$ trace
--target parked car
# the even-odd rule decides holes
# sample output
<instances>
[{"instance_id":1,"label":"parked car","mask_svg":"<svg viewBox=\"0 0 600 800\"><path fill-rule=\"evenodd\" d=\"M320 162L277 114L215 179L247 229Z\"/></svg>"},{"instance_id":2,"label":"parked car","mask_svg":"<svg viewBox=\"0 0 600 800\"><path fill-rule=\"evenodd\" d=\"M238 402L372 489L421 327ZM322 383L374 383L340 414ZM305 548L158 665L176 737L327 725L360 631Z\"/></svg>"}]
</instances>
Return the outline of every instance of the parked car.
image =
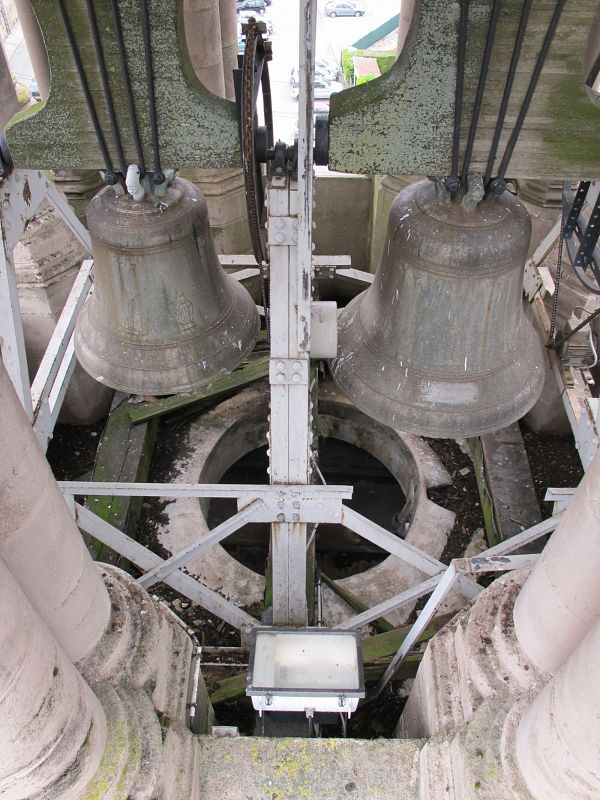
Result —
<instances>
[{"instance_id":1,"label":"parked car","mask_svg":"<svg viewBox=\"0 0 600 800\"><path fill-rule=\"evenodd\" d=\"M329 99L332 94L343 90L342 84L335 81L329 81L323 78L324 77L315 76L314 87L314 99ZM296 82L292 87L291 91L293 98L298 98L299 92L299 87Z\"/></svg>"},{"instance_id":2,"label":"parked car","mask_svg":"<svg viewBox=\"0 0 600 800\"><path fill-rule=\"evenodd\" d=\"M38 85L37 80L33 78L30 83L29 90L30 88L31 96L35 101L41 101L41 96Z\"/></svg>"},{"instance_id":3,"label":"parked car","mask_svg":"<svg viewBox=\"0 0 600 800\"><path fill-rule=\"evenodd\" d=\"M269 6L271 5L272 1L273 0L264 0L263 3L264 5ZM236 4L238 11L241 4L244 0L236 0Z\"/></svg>"},{"instance_id":4,"label":"parked car","mask_svg":"<svg viewBox=\"0 0 600 800\"><path fill-rule=\"evenodd\" d=\"M337 2L333 1L326 4L325 11L327 15L331 17L344 16L352 16L359 17L365 14L365 10L354 3L350 2Z\"/></svg>"},{"instance_id":5,"label":"parked car","mask_svg":"<svg viewBox=\"0 0 600 800\"><path fill-rule=\"evenodd\" d=\"M325 59L317 58L315 61L315 70L325 76L329 76L329 80L337 80L341 74L341 70L339 65L331 61Z\"/></svg>"},{"instance_id":6,"label":"parked car","mask_svg":"<svg viewBox=\"0 0 600 800\"><path fill-rule=\"evenodd\" d=\"M237 12L248 10L252 10L260 14L264 14L266 10L266 5L265 0L241 0L237 6Z\"/></svg>"},{"instance_id":7,"label":"parked car","mask_svg":"<svg viewBox=\"0 0 600 800\"><path fill-rule=\"evenodd\" d=\"M315 79L330 83L338 78L339 71L325 68L315 63ZM293 89L298 87L298 82L299 78L298 67L293 67L290 76L290 85Z\"/></svg>"}]
</instances>

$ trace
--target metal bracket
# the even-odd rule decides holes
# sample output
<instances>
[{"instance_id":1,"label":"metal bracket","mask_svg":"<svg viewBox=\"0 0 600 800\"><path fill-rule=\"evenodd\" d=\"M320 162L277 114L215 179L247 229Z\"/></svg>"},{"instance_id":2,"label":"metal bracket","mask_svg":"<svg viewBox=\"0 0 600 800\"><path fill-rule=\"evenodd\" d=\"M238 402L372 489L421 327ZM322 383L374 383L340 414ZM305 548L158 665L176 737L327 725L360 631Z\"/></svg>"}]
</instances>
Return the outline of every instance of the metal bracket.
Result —
<instances>
[{"instance_id":1,"label":"metal bracket","mask_svg":"<svg viewBox=\"0 0 600 800\"><path fill-rule=\"evenodd\" d=\"M253 521L258 522L299 523L340 523L342 518L342 499L311 495L310 486L307 486L305 491L283 488L278 496L261 497L264 505L255 513ZM248 498L238 500L238 509L242 508L247 504Z\"/></svg>"},{"instance_id":2,"label":"metal bracket","mask_svg":"<svg viewBox=\"0 0 600 800\"><path fill-rule=\"evenodd\" d=\"M331 280L335 279L336 273L336 266L332 264L332 265L313 265L314 275L315 280L325 280L323 279Z\"/></svg>"},{"instance_id":3,"label":"metal bracket","mask_svg":"<svg viewBox=\"0 0 600 800\"><path fill-rule=\"evenodd\" d=\"M308 385L309 371L309 363L307 359L289 359L279 358L270 360L269 369L269 379L271 385Z\"/></svg>"},{"instance_id":4,"label":"metal bracket","mask_svg":"<svg viewBox=\"0 0 600 800\"><path fill-rule=\"evenodd\" d=\"M269 246L289 246L298 244L298 218L289 216L271 216L268 223L269 235Z\"/></svg>"}]
</instances>

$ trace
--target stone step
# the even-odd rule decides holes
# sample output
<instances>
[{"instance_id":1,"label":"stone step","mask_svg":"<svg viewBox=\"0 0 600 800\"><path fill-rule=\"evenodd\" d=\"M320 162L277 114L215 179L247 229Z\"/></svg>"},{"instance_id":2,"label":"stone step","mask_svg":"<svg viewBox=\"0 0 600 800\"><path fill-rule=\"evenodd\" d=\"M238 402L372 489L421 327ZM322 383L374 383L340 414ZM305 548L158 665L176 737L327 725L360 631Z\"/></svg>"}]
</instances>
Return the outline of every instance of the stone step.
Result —
<instances>
[{"instance_id":1,"label":"stone step","mask_svg":"<svg viewBox=\"0 0 600 800\"><path fill-rule=\"evenodd\" d=\"M239 800L243 798L265 798L281 800L304 798L326 798L330 800L372 800L376 798L393 798L397 800L414 800L417 795L419 753L424 743L420 740L311 739L244 737L222 738L204 736L200 739L200 795L203 800Z\"/></svg>"}]
</instances>

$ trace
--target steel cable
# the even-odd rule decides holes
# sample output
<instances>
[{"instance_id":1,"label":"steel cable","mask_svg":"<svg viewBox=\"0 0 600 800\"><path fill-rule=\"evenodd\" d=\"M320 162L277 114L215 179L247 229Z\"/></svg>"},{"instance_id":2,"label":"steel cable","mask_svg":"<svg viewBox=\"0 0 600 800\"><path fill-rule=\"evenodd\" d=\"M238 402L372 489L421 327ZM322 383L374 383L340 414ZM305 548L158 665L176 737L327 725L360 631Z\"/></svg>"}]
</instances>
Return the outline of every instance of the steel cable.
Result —
<instances>
[{"instance_id":1,"label":"steel cable","mask_svg":"<svg viewBox=\"0 0 600 800\"><path fill-rule=\"evenodd\" d=\"M127 165L124 153L118 123L108 76L104 54L99 32L97 19L94 7L93 0L85 0L90 27L104 94L108 113L114 147L116 151L122 174L125 176L127 169Z\"/></svg>"},{"instance_id":2,"label":"steel cable","mask_svg":"<svg viewBox=\"0 0 600 800\"><path fill-rule=\"evenodd\" d=\"M126 91L128 109L137 156L137 160L141 179L145 175L146 169L144 156L132 87L123 34L118 0L110 0L112 16L116 34L116 38L123 79Z\"/></svg>"},{"instance_id":3,"label":"steel cable","mask_svg":"<svg viewBox=\"0 0 600 800\"><path fill-rule=\"evenodd\" d=\"M148 92L152 138L154 153L154 170L153 183L158 184L164 183L165 178L161 166L156 103L154 73L148 0L141 0L143 34L145 63Z\"/></svg>"},{"instance_id":4,"label":"steel cable","mask_svg":"<svg viewBox=\"0 0 600 800\"><path fill-rule=\"evenodd\" d=\"M486 188L490 182L493 168L504 123L516 72L519 61L530 11L533 0L525 0L522 11L505 85L497 122L487 164L484 180L484 184Z\"/></svg>"},{"instance_id":5,"label":"steel cable","mask_svg":"<svg viewBox=\"0 0 600 800\"><path fill-rule=\"evenodd\" d=\"M470 127L464 156L461 179L462 186L466 186L467 179L479 120L488 73L489 67L501 4L502 0L494 0L491 13L480 72Z\"/></svg>"},{"instance_id":6,"label":"steel cable","mask_svg":"<svg viewBox=\"0 0 600 800\"><path fill-rule=\"evenodd\" d=\"M96 110L75 38L63 0L56 0L71 51L93 127L106 169L105 183L112 184L117 182L113 164Z\"/></svg>"},{"instance_id":7,"label":"steel cable","mask_svg":"<svg viewBox=\"0 0 600 800\"><path fill-rule=\"evenodd\" d=\"M533 74L531 79L515 125L512 131L503 156L496 180L504 181L507 169L526 116L550 47L564 7L567 0L558 0L540 52L537 59Z\"/></svg>"}]
</instances>

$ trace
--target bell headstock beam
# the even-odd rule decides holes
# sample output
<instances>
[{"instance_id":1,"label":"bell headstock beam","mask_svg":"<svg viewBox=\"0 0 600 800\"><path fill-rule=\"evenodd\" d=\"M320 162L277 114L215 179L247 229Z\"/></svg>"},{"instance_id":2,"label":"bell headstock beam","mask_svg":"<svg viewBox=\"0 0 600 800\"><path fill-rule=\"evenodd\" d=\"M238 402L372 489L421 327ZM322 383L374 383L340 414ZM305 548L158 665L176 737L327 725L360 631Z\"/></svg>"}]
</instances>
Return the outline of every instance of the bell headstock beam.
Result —
<instances>
[{"instance_id":1,"label":"bell headstock beam","mask_svg":"<svg viewBox=\"0 0 600 800\"><path fill-rule=\"evenodd\" d=\"M342 172L404 174L451 175L457 55L458 56L460 3L443 0L416 0L412 20L400 56L389 72L372 81L331 96L329 130L330 143L329 167ZM597 0L579 0L565 4L521 131L507 169L506 176L539 179L584 178L600 178L600 102L586 85L590 51L595 55L600 47L600 8ZM485 173L524 0L504 0L500 10L469 168ZM556 7L556 0L546 0L532 4L495 163L497 170L530 83L534 67ZM460 164L466 149L493 0L473 0L469 3L460 145Z\"/></svg>"},{"instance_id":2,"label":"bell headstock beam","mask_svg":"<svg viewBox=\"0 0 600 800\"><path fill-rule=\"evenodd\" d=\"M126 164L139 162L135 128L128 107L128 88L123 69L112 6L118 9L133 99L145 163L150 170L155 160L150 96L145 57L142 5L138 0L89 0L64 0L60 3L46 0L31 0L46 44L52 77L51 91L47 101L25 110L11 120L6 133L14 165L35 169L104 169L106 165L100 148L60 11L62 4L73 32L88 87L109 152L116 169L120 169L119 151L112 132L109 101L103 86L102 66L87 6L93 9ZM183 0L147 0L160 157L163 168L205 167L210 168L239 166L240 161L237 114L235 104L208 92L194 74L183 34Z\"/></svg>"}]
</instances>

